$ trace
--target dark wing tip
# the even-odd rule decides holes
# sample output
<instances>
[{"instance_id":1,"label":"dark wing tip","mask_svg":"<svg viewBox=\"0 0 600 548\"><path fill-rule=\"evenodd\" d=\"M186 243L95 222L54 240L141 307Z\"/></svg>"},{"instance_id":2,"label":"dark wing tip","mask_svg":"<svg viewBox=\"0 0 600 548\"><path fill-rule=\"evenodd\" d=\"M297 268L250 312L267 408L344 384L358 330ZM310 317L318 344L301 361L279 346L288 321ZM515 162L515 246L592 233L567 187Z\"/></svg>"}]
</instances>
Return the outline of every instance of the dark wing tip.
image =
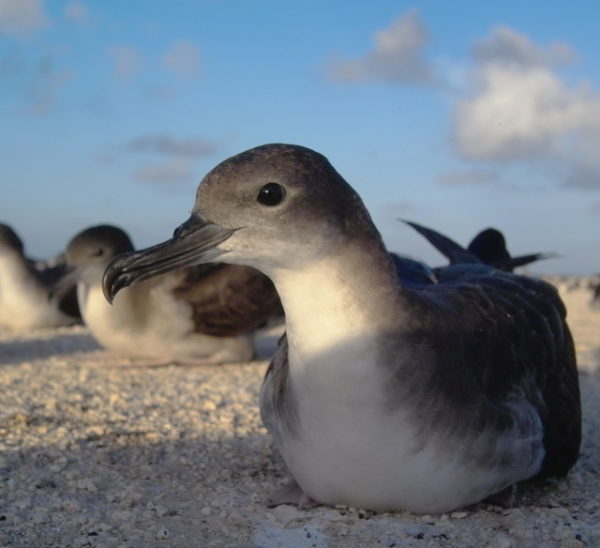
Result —
<instances>
[{"instance_id":1,"label":"dark wing tip","mask_svg":"<svg viewBox=\"0 0 600 548\"><path fill-rule=\"evenodd\" d=\"M432 229L411 221L403 219L398 219L410 226L427 239L428 242L432 245L453 264L480 264L481 262L476 255L465 249L460 245L446 236Z\"/></svg>"},{"instance_id":2,"label":"dark wing tip","mask_svg":"<svg viewBox=\"0 0 600 548\"><path fill-rule=\"evenodd\" d=\"M559 257L561 255L554 253L532 253L508 258L503 260L499 260L492 263L492 266L507 271L512 271L516 268L523 266L542 260Z\"/></svg>"}]
</instances>

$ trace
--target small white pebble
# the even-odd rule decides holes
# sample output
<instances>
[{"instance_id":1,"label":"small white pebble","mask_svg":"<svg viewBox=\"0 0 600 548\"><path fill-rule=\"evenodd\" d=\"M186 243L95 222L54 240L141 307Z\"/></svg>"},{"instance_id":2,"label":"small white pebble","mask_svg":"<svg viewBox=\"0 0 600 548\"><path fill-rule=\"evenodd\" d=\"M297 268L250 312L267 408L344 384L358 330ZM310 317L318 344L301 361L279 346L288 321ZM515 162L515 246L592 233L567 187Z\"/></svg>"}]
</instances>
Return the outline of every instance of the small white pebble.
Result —
<instances>
[{"instance_id":1,"label":"small white pebble","mask_svg":"<svg viewBox=\"0 0 600 548\"><path fill-rule=\"evenodd\" d=\"M77 513L81 511L79 504L75 501L71 500L67 500L63 502L62 506L65 511L69 513Z\"/></svg>"},{"instance_id":2,"label":"small white pebble","mask_svg":"<svg viewBox=\"0 0 600 548\"><path fill-rule=\"evenodd\" d=\"M201 509L200 513L205 516L210 516L212 512L211 508L208 506L206 506Z\"/></svg>"},{"instance_id":3,"label":"small white pebble","mask_svg":"<svg viewBox=\"0 0 600 548\"><path fill-rule=\"evenodd\" d=\"M93 481L89 478L85 478L77 481L76 485L78 489L87 491L91 493L96 493L98 490L96 486Z\"/></svg>"},{"instance_id":4,"label":"small white pebble","mask_svg":"<svg viewBox=\"0 0 600 548\"><path fill-rule=\"evenodd\" d=\"M467 517L468 516L468 512L462 511L455 511L450 514L450 518L455 519L463 519Z\"/></svg>"},{"instance_id":5,"label":"small white pebble","mask_svg":"<svg viewBox=\"0 0 600 548\"><path fill-rule=\"evenodd\" d=\"M15 507L22 510L23 509L27 508L31 503L31 499L26 498L16 501L14 504Z\"/></svg>"},{"instance_id":6,"label":"small white pebble","mask_svg":"<svg viewBox=\"0 0 600 548\"><path fill-rule=\"evenodd\" d=\"M169 510L165 507L161 505L155 505L153 509L157 517L161 518L166 515L167 511Z\"/></svg>"},{"instance_id":7,"label":"small white pebble","mask_svg":"<svg viewBox=\"0 0 600 548\"><path fill-rule=\"evenodd\" d=\"M491 541L488 546L491 548L512 548L514 545L512 539L504 533L498 533Z\"/></svg>"},{"instance_id":8,"label":"small white pebble","mask_svg":"<svg viewBox=\"0 0 600 548\"><path fill-rule=\"evenodd\" d=\"M160 527L157 532L156 534L156 538L159 539L166 539L169 537L169 533L167 529L164 527Z\"/></svg>"}]
</instances>

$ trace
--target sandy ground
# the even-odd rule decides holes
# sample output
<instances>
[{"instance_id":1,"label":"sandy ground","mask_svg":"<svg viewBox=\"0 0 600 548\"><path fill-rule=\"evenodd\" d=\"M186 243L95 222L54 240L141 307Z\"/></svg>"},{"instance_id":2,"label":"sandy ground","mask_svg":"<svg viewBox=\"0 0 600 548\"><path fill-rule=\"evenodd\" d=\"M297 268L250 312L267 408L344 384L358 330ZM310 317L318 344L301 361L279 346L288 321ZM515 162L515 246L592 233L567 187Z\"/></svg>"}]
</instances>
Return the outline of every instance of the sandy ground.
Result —
<instances>
[{"instance_id":1,"label":"sandy ground","mask_svg":"<svg viewBox=\"0 0 600 548\"><path fill-rule=\"evenodd\" d=\"M543 487L521 490L516 507L505 509L484 504L440 516L420 516L407 513L376 514L358 509L321 507L302 512L288 505L269 510L262 502L271 489L285 480L285 470L258 415L258 393L267 359L241 365L201 367L145 367L122 363L100 350L84 327L15 334L0 330L0 546L71 547L206 547L211 546L266 547L429 546L460 547L567 547L600 546L600 312L589 307L589 291L577 289L563 292L577 346L584 411L584 438L580 459L566 480L551 482ZM261 340L261 352L264 357L274 348L275 333L267 333Z\"/></svg>"}]
</instances>

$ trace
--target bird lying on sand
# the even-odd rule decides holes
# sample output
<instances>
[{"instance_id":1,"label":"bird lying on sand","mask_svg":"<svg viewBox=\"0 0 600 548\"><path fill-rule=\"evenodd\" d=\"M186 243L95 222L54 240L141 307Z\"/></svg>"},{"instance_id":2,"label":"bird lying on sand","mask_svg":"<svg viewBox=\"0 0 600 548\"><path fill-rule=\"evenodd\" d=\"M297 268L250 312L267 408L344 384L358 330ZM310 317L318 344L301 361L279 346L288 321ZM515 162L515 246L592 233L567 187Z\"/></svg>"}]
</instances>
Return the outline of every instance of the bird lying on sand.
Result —
<instances>
[{"instance_id":1,"label":"bird lying on sand","mask_svg":"<svg viewBox=\"0 0 600 548\"><path fill-rule=\"evenodd\" d=\"M590 287L590 288L592 295L591 302L592 306L596 307L600 306L600 281L595 281L591 282Z\"/></svg>"},{"instance_id":2,"label":"bird lying on sand","mask_svg":"<svg viewBox=\"0 0 600 548\"><path fill-rule=\"evenodd\" d=\"M279 299L271 281L255 269L240 265L210 264L180 269L140 283L121 292L111 305L103 298L102 277L106 267L117 255L132 252L133 246L127 234L119 228L107 224L86 229L72 239L66 253L68 263L73 269L72 275L77 280L79 301L84 320L93 335L104 347L125 357L138 358L155 358L185 364L240 362L251 360L254 354L253 331L278 314L282 313Z\"/></svg>"},{"instance_id":3,"label":"bird lying on sand","mask_svg":"<svg viewBox=\"0 0 600 548\"><path fill-rule=\"evenodd\" d=\"M386 249L360 197L321 154L298 145L270 144L248 150L221 163L206 175L199 187L190 219L166 242L109 265L103 284L109 297L138 277L215 259L252 266L269 275L278 291L285 311L286 333L266 374L261 391L261 414L296 482L274 496L271 503L342 504L382 511L403 509L424 513L440 513L473 504L526 479L565 475L577 459L581 433L580 397L573 342L565 318L566 311L554 287L540 280L514 275L483 264L459 264L442 269L436 281L409 273L410 283L403 283L402 261L395 261Z\"/></svg>"},{"instance_id":4,"label":"bird lying on sand","mask_svg":"<svg viewBox=\"0 0 600 548\"><path fill-rule=\"evenodd\" d=\"M469 244L466 250L449 238L433 230L409 221L404 221L420 233L442 254L449 259L451 264L456 264L462 262L479 262L510 272L517 268L539 260L555 257L557 255L550 253L538 253L516 256L511 256L507 250L504 235L498 230L494 228L487 228L478 233Z\"/></svg>"},{"instance_id":5,"label":"bird lying on sand","mask_svg":"<svg viewBox=\"0 0 600 548\"><path fill-rule=\"evenodd\" d=\"M36 267L35 262L25 256L23 242L9 225L0 224L0 325L19 330L35 328L65 326L80 322L79 311L77 305L74 286L66 287L60 299L51 296L51 288L65 273L65 265L58 264L51 267Z\"/></svg>"}]
</instances>

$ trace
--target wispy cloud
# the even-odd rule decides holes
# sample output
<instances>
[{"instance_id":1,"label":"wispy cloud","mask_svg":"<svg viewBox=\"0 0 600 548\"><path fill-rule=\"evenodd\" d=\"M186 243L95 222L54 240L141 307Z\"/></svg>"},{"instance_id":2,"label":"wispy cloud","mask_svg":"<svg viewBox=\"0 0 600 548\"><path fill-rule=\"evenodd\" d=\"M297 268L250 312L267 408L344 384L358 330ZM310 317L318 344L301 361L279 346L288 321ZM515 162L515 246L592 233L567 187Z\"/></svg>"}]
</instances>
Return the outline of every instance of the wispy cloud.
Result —
<instances>
[{"instance_id":1,"label":"wispy cloud","mask_svg":"<svg viewBox=\"0 0 600 548\"><path fill-rule=\"evenodd\" d=\"M141 92L147 97L163 101L171 99L176 95L177 88L185 83L183 78L174 82L173 74L184 77L188 80L199 76L201 66L199 49L192 42L180 41L169 46L159 58L146 57L138 47L129 44L113 45L107 50L113 64L113 72L117 79L124 83L131 84L140 84L138 77L144 69L152 69L155 80L152 84L147 82L141 84ZM168 75L163 71L156 70L159 66L172 74ZM165 77L166 84L159 79Z\"/></svg>"},{"instance_id":2,"label":"wispy cloud","mask_svg":"<svg viewBox=\"0 0 600 548\"><path fill-rule=\"evenodd\" d=\"M374 34L374 48L362 58L346 60L340 59L333 62L330 67L329 73L335 80L346 83L355 83L369 81L383 81L401 84L430 84L435 83L437 79L434 70L424 57L424 50L428 41L428 32L417 12L411 11L393 21L389 27Z\"/></svg>"},{"instance_id":3,"label":"wispy cloud","mask_svg":"<svg viewBox=\"0 0 600 548\"><path fill-rule=\"evenodd\" d=\"M594 166L590 166L583 164L574 164L567 167L564 180L565 186L572 188L586 190L596 190L600 189L600 169ZM600 144L597 139L596 142L600 147Z\"/></svg>"},{"instance_id":4,"label":"wispy cloud","mask_svg":"<svg viewBox=\"0 0 600 548\"><path fill-rule=\"evenodd\" d=\"M377 204L377 211L386 222L391 222L395 225L397 222L398 218L402 218L410 214L414 211L414 204L407 200L399 200Z\"/></svg>"},{"instance_id":5,"label":"wispy cloud","mask_svg":"<svg viewBox=\"0 0 600 548\"><path fill-rule=\"evenodd\" d=\"M124 144L113 147L98 158L101 162L133 161L137 165L132 172L132 177L136 182L155 184L171 184L194 181L195 164L199 159L210 156L216 153L219 147L215 142L199 138L180 138L164 133L153 133L136 136Z\"/></svg>"},{"instance_id":6,"label":"wispy cloud","mask_svg":"<svg viewBox=\"0 0 600 548\"><path fill-rule=\"evenodd\" d=\"M162 66L180 75L191 77L197 76L200 71L200 50L193 44L182 40L171 45L161 59Z\"/></svg>"},{"instance_id":7,"label":"wispy cloud","mask_svg":"<svg viewBox=\"0 0 600 548\"><path fill-rule=\"evenodd\" d=\"M72 78L72 71L64 67L57 67L57 55L50 52L31 60L27 59L20 48L8 50L0 60L0 75L5 89L15 96L16 104L14 113L38 116L42 116L48 113L55 105L59 90Z\"/></svg>"},{"instance_id":8,"label":"wispy cloud","mask_svg":"<svg viewBox=\"0 0 600 548\"><path fill-rule=\"evenodd\" d=\"M42 57L36 64L31 80L27 86L27 95L29 98L29 104L26 109L27 112L35 116L42 116L48 113L55 104L57 91L67 83L71 78L71 71L64 69L56 69L54 56L49 54Z\"/></svg>"},{"instance_id":9,"label":"wispy cloud","mask_svg":"<svg viewBox=\"0 0 600 548\"><path fill-rule=\"evenodd\" d=\"M453 142L458 152L466 159L506 163L552 163L561 167L555 172L564 174L562 183L581 187L600 188L600 157L596 154L600 143L600 93L586 83L571 87L560 75L558 67L575 59L574 51L566 43L557 43L544 47L535 45L528 37L506 27L501 27L493 30L490 36L475 46L473 54L472 88L457 101L453 125Z\"/></svg>"},{"instance_id":10,"label":"wispy cloud","mask_svg":"<svg viewBox=\"0 0 600 548\"><path fill-rule=\"evenodd\" d=\"M109 48L109 54L112 58L114 65L114 73L117 78L122 81L128 81L137 73L142 69L145 61L143 55L139 49L134 46L128 45L120 45Z\"/></svg>"},{"instance_id":11,"label":"wispy cloud","mask_svg":"<svg viewBox=\"0 0 600 548\"><path fill-rule=\"evenodd\" d=\"M169 101L173 99L176 95L176 91L174 87L164 84L144 84L142 88L142 93L144 96L153 100L163 101Z\"/></svg>"},{"instance_id":12,"label":"wispy cloud","mask_svg":"<svg viewBox=\"0 0 600 548\"><path fill-rule=\"evenodd\" d=\"M151 152L164 155L173 156L184 156L194 158L209 156L215 153L217 149L215 143L201 139L178 139L166 134L147 134L132 139L126 146L127 151L146 152Z\"/></svg>"},{"instance_id":13,"label":"wispy cloud","mask_svg":"<svg viewBox=\"0 0 600 548\"><path fill-rule=\"evenodd\" d=\"M133 178L136 182L155 184L165 184L170 185L180 183L189 182L193 180L193 175L190 163L179 159L174 159L164 163L145 165L133 171Z\"/></svg>"},{"instance_id":14,"label":"wispy cloud","mask_svg":"<svg viewBox=\"0 0 600 548\"><path fill-rule=\"evenodd\" d=\"M68 20L72 22L80 25L84 25L90 22L90 18L89 13L86 5L82 2L77 0L72 0L65 8L65 15Z\"/></svg>"},{"instance_id":15,"label":"wispy cloud","mask_svg":"<svg viewBox=\"0 0 600 548\"><path fill-rule=\"evenodd\" d=\"M50 21L44 10L43 4L41 0L0 0L0 33L11 35L26 35L49 25Z\"/></svg>"},{"instance_id":16,"label":"wispy cloud","mask_svg":"<svg viewBox=\"0 0 600 548\"><path fill-rule=\"evenodd\" d=\"M438 180L441 184L457 186L466 185L476 185L489 184L498 181L498 176L497 172L486 170L480 170L474 169L472 170L454 170L443 173Z\"/></svg>"}]
</instances>

